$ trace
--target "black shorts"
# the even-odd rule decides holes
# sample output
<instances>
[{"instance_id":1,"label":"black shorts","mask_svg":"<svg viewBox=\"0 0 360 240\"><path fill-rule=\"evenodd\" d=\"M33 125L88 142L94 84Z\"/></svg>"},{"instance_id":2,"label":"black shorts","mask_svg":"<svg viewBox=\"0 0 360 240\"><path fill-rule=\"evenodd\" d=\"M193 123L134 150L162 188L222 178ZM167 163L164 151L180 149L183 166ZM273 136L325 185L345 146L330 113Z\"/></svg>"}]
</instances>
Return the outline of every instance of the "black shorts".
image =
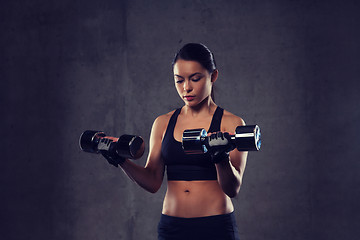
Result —
<instances>
[{"instance_id":1,"label":"black shorts","mask_svg":"<svg viewBox=\"0 0 360 240\"><path fill-rule=\"evenodd\" d=\"M158 225L158 240L199 240L203 239L210 240L240 240L238 230L236 223L235 216L232 212L228 214L218 215L206 217L188 218L175 217L162 214L160 221Z\"/></svg>"}]
</instances>

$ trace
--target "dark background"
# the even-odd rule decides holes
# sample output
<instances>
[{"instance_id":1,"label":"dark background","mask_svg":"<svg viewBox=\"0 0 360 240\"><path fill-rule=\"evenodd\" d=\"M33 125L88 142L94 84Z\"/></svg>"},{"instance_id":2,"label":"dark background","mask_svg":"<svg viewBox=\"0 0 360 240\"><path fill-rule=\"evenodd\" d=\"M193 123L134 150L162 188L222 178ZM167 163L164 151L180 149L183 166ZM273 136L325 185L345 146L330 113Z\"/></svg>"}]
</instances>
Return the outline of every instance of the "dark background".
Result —
<instances>
[{"instance_id":1,"label":"dark background","mask_svg":"<svg viewBox=\"0 0 360 240\"><path fill-rule=\"evenodd\" d=\"M2 1L0 12L1 123L3 127L1 141L1 190L0 233L1 239L67 239L71 240L94 239L155 239L166 183L157 194L147 193L127 178L121 170L110 165L100 156L81 152L78 146L78 137L86 129L102 130L115 137L125 133L142 135L148 145L150 131L154 118L183 105L173 85L171 61L176 51L187 42L203 42L214 52L220 73L216 86L216 103L244 119L249 124L259 123L263 136L263 146L259 153L250 153L241 192L233 201L241 236L243 240L282 239L356 239L360 234L360 181L358 177L360 153L360 88L359 79L360 1L253 1L200 1L147 1L143 0L127 1L112 0L98 1L72 0L58 1L33 0L29 1ZM137 163L145 165L146 153Z\"/></svg>"}]
</instances>

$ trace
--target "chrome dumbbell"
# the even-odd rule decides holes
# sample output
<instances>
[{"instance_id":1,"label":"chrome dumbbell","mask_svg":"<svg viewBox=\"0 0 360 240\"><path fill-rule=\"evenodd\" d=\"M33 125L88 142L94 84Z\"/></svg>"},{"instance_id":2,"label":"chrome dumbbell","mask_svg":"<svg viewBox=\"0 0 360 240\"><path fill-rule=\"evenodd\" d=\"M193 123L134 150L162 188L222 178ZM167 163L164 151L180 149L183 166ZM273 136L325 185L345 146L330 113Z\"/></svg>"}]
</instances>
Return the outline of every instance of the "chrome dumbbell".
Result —
<instances>
[{"instance_id":1,"label":"chrome dumbbell","mask_svg":"<svg viewBox=\"0 0 360 240\"><path fill-rule=\"evenodd\" d=\"M227 137L228 139L227 144L231 144L236 147L238 151L256 151L260 150L261 144L261 136L260 129L258 125L250 125L248 126L238 126L235 131L234 135L229 134ZM182 141L182 145L185 153L190 154L199 154L206 153L211 147L209 144L209 138L205 129L192 129L190 130L185 130L183 134Z\"/></svg>"}]
</instances>

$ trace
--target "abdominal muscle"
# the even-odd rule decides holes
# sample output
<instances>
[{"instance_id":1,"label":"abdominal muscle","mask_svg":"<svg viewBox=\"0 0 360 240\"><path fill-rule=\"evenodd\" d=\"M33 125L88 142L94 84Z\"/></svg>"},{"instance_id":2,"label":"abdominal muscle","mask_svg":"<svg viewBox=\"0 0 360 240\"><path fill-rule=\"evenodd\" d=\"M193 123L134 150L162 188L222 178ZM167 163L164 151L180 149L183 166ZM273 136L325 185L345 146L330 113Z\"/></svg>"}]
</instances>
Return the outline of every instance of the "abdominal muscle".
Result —
<instances>
[{"instance_id":1,"label":"abdominal muscle","mask_svg":"<svg viewBox=\"0 0 360 240\"><path fill-rule=\"evenodd\" d=\"M231 200L222 190L219 184L216 180L212 180L208 181L168 181L168 186L163 205L163 209L162 213L166 215L186 218L201 217L224 214L231 213L234 209Z\"/></svg>"}]
</instances>

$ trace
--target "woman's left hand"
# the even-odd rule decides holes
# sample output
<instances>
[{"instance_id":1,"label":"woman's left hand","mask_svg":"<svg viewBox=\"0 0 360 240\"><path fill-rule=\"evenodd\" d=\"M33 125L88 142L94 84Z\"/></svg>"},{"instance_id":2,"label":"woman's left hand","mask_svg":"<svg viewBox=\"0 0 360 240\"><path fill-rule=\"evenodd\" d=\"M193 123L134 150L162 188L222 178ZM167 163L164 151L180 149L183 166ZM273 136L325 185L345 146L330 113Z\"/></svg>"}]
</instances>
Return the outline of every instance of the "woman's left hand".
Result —
<instances>
[{"instance_id":1,"label":"woman's left hand","mask_svg":"<svg viewBox=\"0 0 360 240\"><path fill-rule=\"evenodd\" d=\"M231 143L231 138L228 132L217 132L216 133L212 133L208 138L208 142L209 148L208 150L211 155L211 161L214 163L218 163L225 159L229 159L229 154L235 147L236 146Z\"/></svg>"}]
</instances>

